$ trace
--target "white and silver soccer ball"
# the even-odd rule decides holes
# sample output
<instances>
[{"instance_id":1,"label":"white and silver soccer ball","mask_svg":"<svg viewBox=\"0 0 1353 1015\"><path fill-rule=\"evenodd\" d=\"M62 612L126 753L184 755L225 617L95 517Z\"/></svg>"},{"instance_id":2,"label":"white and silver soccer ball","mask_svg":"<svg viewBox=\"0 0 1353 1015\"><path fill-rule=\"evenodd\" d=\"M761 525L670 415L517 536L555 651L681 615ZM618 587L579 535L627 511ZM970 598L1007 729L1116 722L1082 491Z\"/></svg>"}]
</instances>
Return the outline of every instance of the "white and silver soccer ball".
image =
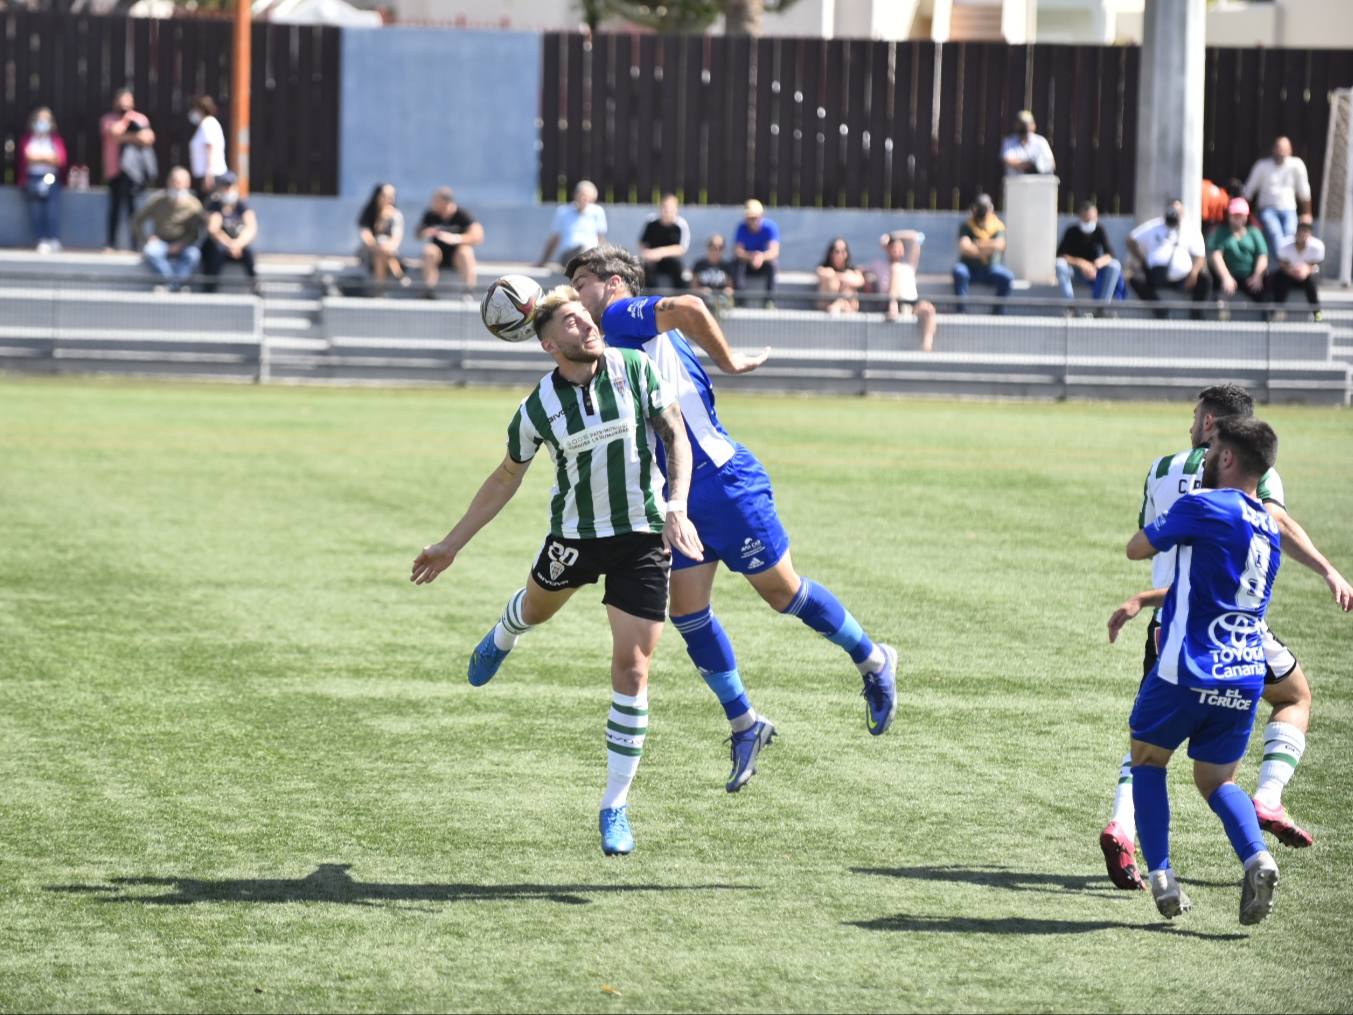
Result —
<instances>
[{"instance_id":1,"label":"white and silver soccer ball","mask_svg":"<svg viewBox=\"0 0 1353 1015\"><path fill-rule=\"evenodd\" d=\"M481 304L481 317L486 328L499 339L509 342L521 342L535 337L532 315L543 294L542 287L531 277L520 274L508 274L497 279L489 286Z\"/></svg>"}]
</instances>

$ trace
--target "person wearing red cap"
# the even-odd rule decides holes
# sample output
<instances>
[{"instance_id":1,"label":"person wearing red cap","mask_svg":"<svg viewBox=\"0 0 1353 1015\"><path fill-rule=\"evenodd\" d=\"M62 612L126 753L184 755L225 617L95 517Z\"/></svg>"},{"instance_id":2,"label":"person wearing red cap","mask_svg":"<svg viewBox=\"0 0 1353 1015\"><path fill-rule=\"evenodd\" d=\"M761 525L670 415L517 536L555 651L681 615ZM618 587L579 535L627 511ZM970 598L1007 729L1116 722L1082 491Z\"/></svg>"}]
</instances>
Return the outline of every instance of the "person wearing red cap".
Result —
<instances>
[{"instance_id":1,"label":"person wearing red cap","mask_svg":"<svg viewBox=\"0 0 1353 1015\"><path fill-rule=\"evenodd\" d=\"M1253 301L1262 301L1265 296L1265 276L1268 264L1268 247L1262 231L1249 223L1250 207L1244 197L1235 197L1228 203L1226 222L1212 233L1207 244L1209 264L1222 296L1229 297L1241 291Z\"/></svg>"}]
</instances>

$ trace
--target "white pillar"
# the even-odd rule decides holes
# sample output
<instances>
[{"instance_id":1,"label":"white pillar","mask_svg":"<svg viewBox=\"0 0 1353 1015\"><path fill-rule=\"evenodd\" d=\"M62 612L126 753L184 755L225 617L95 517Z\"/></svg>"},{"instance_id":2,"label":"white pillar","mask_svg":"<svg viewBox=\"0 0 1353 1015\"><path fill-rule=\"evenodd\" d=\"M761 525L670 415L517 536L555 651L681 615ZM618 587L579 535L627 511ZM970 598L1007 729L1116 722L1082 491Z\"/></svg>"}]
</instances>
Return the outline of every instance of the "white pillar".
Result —
<instances>
[{"instance_id":1,"label":"white pillar","mask_svg":"<svg viewBox=\"0 0 1353 1015\"><path fill-rule=\"evenodd\" d=\"M1139 221L1160 215L1167 200L1177 197L1183 201L1186 221L1200 228L1202 169L1206 0L1151 0L1145 5L1140 76L1136 168L1135 216Z\"/></svg>"},{"instance_id":2,"label":"white pillar","mask_svg":"<svg viewBox=\"0 0 1353 1015\"><path fill-rule=\"evenodd\" d=\"M1002 0L1001 32L1003 37L1008 44L1015 45L1032 44L1036 38L1037 0Z\"/></svg>"}]
</instances>

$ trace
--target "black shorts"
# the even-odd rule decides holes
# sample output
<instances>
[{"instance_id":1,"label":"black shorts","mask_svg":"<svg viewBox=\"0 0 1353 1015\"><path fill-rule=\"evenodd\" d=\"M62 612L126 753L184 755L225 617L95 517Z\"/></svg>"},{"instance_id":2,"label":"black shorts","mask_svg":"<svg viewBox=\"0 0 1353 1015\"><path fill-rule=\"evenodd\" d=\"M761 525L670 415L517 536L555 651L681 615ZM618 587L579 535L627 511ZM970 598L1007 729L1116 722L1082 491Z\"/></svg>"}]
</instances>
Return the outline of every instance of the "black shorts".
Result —
<instances>
[{"instance_id":1,"label":"black shorts","mask_svg":"<svg viewBox=\"0 0 1353 1015\"><path fill-rule=\"evenodd\" d=\"M658 533L632 533L623 535L588 539L578 539L549 535L531 572L532 577L544 590L555 591L595 583L602 574L606 577L603 603L642 619L662 622L666 615L671 557Z\"/></svg>"},{"instance_id":2,"label":"black shorts","mask_svg":"<svg viewBox=\"0 0 1353 1015\"><path fill-rule=\"evenodd\" d=\"M1273 685L1287 678L1296 668L1297 662L1291 652L1265 625L1263 639L1266 667L1264 685ZM1146 644L1143 662L1143 681L1158 661L1161 626L1154 613L1147 629Z\"/></svg>"},{"instance_id":3,"label":"black shorts","mask_svg":"<svg viewBox=\"0 0 1353 1015\"><path fill-rule=\"evenodd\" d=\"M441 252L441 260L440 265L443 267L454 267L458 250L462 250L462 244L449 244L436 240L427 241Z\"/></svg>"}]
</instances>

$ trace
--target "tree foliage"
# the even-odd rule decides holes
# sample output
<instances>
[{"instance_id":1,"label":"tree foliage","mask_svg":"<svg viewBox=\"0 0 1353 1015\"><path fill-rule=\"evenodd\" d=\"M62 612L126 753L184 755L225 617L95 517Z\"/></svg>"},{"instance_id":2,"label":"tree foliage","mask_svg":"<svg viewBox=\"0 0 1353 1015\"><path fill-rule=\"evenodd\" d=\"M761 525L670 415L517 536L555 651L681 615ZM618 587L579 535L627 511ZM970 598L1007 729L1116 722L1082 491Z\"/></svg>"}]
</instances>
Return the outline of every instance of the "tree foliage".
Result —
<instances>
[{"instance_id":1,"label":"tree foliage","mask_svg":"<svg viewBox=\"0 0 1353 1015\"><path fill-rule=\"evenodd\" d=\"M791 7L798 0L581 0L584 18L591 29L596 32L606 18L621 18L661 33L704 33L722 16L725 20L726 35L760 34L763 13L780 11Z\"/></svg>"}]
</instances>

